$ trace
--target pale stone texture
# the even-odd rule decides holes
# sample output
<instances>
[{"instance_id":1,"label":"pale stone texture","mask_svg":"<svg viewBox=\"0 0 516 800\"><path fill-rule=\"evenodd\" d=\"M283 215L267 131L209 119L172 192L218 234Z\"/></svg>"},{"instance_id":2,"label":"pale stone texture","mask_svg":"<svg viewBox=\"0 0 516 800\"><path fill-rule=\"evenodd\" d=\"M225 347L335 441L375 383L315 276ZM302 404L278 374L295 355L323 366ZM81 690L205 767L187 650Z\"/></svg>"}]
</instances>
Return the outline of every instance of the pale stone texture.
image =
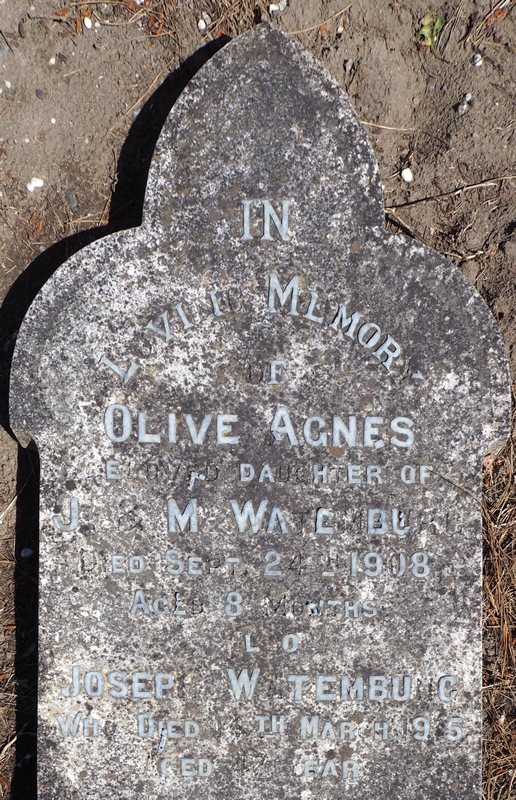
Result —
<instances>
[{"instance_id":1,"label":"pale stone texture","mask_svg":"<svg viewBox=\"0 0 516 800\"><path fill-rule=\"evenodd\" d=\"M226 46L193 79L167 119L152 164L142 227L105 238L82 250L59 269L34 301L17 339L11 386L12 427L35 439L41 458L39 797L43 800L97 800L101 798L219 798L356 798L362 800L480 800L480 703L481 459L489 445L508 434L509 404L507 364L497 328L486 306L463 276L435 251L384 232L381 188L372 150L348 100L319 64L286 37L264 24ZM260 670L252 698L235 698L228 670ZM181 513L195 498L199 525L167 521L167 500L174 500ZM240 533L231 500L241 509L248 500L264 519ZM341 699L340 676L364 678L364 699ZM272 273L282 290L298 275L298 296L269 297ZM343 331L335 321L339 304L361 315ZM272 202L271 241L263 241L262 200ZM318 716L318 738L301 738L301 719ZM389 334L401 348L389 365L379 347ZM146 713L154 719L154 734L138 736L137 717ZM76 697L63 696L77 665L82 685ZM63 736L56 714L77 722L77 735ZM54 518L67 524L77 501L79 523L69 531L56 529ZM281 408L287 408L293 430L286 425L270 429ZM331 430L336 416L348 426L348 443ZM114 412L110 440L104 412L113 403L128 409ZM250 237L242 241L245 201L250 201ZM255 479L241 481L241 463L253 464ZM125 382L102 358L124 370L137 366ZM118 479L106 477L106 461L117 461ZM387 525L386 533L368 533L368 509L374 526ZM282 201L292 202L281 237ZM160 738L159 720L178 720ZM291 675L308 676L295 695ZM205 419L206 435L188 431ZM123 431L121 413L131 416L131 428ZM313 479L326 466L327 484ZM178 418L175 439L168 415Z\"/></svg>"}]
</instances>

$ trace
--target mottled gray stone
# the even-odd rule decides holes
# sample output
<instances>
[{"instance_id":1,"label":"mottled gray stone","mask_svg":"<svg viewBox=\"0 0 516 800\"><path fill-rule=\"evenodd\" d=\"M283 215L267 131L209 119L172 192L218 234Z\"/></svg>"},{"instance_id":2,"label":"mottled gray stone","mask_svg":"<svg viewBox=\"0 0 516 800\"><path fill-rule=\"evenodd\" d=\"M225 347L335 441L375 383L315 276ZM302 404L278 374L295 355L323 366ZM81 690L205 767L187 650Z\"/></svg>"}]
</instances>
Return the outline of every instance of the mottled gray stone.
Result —
<instances>
[{"instance_id":1,"label":"mottled gray stone","mask_svg":"<svg viewBox=\"0 0 516 800\"><path fill-rule=\"evenodd\" d=\"M490 444L508 434L509 384L504 351L492 315L466 279L439 254L413 241L384 233L381 183L370 145L344 92L299 45L267 26L260 26L223 48L191 82L165 123L150 172L142 227L110 236L83 249L60 268L35 299L17 339L12 375L11 420L21 439L34 438L41 456L39 798L45 800L233 798L404 800L480 800L480 743L481 459ZM80 679L73 691L73 667Z\"/></svg>"}]
</instances>

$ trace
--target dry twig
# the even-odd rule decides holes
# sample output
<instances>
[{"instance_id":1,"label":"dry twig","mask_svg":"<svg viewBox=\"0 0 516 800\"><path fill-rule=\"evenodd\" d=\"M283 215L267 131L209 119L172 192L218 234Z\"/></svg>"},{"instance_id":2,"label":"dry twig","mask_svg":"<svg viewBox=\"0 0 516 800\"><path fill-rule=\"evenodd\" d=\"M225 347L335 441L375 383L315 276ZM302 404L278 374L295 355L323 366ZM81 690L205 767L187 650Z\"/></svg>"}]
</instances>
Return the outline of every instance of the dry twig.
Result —
<instances>
[{"instance_id":1,"label":"dry twig","mask_svg":"<svg viewBox=\"0 0 516 800\"><path fill-rule=\"evenodd\" d=\"M390 207L386 207L385 212L395 213L397 210L418 205L425 202L442 199L459 195L463 192L485 187L490 186L495 186L500 182L516 179L516 175L509 175L507 176L501 176L477 183L465 185L456 189L450 191L429 196Z\"/></svg>"},{"instance_id":2,"label":"dry twig","mask_svg":"<svg viewBox=\"0 0 516 800\"><path fill-rule=\"evenodd\" d=\"M313 30L319 29L335 18L344 13L352 6L352 3L348 4L348 5L332 15L327 19L322 22L316 24L306 28L286 32L290 35L296 35L312 31Z\"/></svg>"},{"instance_id":3,"label":"dry twig","mask_svg":"<svg viewBox=\"0 0 516 800\"><path fill-rule=\"evenodd\" d=\"M486 457L484 464L484 491L483 506L484 528L484 728L484 800L511 800L516 771L516 714L514 704L514 691L516 687L516 536L516 492L514 462L514 446L511 439L497 455Z\"/></svg>"}]
</instances>

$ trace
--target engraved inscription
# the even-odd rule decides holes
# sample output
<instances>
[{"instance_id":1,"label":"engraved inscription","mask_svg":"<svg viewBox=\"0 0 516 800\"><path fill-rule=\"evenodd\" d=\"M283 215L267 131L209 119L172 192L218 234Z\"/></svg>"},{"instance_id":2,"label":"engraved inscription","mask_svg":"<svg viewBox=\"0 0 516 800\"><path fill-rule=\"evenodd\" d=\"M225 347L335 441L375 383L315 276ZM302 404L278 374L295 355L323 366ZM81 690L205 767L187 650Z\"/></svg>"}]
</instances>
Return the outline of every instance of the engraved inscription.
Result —
<instances>
[{"instance_id":1,"label":"engraved inscription","mask_svg":"<svg viewBox=\"0 0 516 800\"><path fill-rule=\"evenodd\" d=\"M292 201L290 200L282 200L274 204L281 207L281 211L277 211L270 199L258 200L242 200L243 218L243 231L241 237L241 241L248 241L253 240L256 234L251 232L251 228L255 229L257 221L262 225L260 241L273 241L273 229L281 240L288 243L292 237L289 231L289 211Z\"/></svg>"}]
</instances>

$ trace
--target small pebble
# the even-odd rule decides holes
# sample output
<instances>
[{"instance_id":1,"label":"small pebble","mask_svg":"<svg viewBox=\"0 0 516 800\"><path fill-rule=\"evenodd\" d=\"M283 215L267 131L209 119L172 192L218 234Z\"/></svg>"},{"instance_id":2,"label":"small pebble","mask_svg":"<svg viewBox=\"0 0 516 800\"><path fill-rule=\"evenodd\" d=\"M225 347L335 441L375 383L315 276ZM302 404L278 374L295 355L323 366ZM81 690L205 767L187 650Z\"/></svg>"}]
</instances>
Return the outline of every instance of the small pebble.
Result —
<instances>
[{"instance_id":1,"label":"small pebble","mask_svg":"<svg viewBox=\"0 0 516 800\"><path fill-rule=\"evenodd\" d=\"M78 203L77 198L75 194L71 188L67 188L65 191L65 198L70 208L74 208L77 207Z\"/></svg>"},{"instance_id":2,"label":"small pebble","mask_svg":"<svg viewBox=\"0 0 516 800\"><path fill-rule=\"evenodd\" d=\"M407 183L411 183L412 182L414 177L411 169L407 167L401 171L401 177L403 181Z\"/></svg>"},{"instance_id":3,"label":"small pebble","mask_svg":"<svg viewBox=\"0 0 516 800\"><path fill-rule=\"evenodd\" d=\"M44 90L37 88L35 91L36 96L41 100L45 100L46 98L46 93Z\"/></svg>"},{"instance_id":4,"label":"small pebble","mask_svg":"<svg viewBox=\"0 0 516 800\"><path fill-rule=\"evenodd\" d=\"M202 12L202 17L207 26L211 25L212 24L212 20L209 14L205 12Z\"/></svg>"},{"instance_id":5,"label":"small pebble","mask_svg":"<svg viewBox=\"0 0 516 800\"><path fill-rule=\"evenodd\" d=\"M270 3L268 9L270 14L276 13L280 11L279 5L278 5L274 3Z\"/></svg>"},{"instance_id":6,"label":"small pebble","mask_svg":"<svg viewBox=\"0 0 516 800\"><path fill-rule=\"evenodd\" d=\"M28 558L32 556L34 552L31 548L23 548L20 554L23 558Z\"/></svg>"},{"instance_id":7,"label":"small pebble","mask_svg":"<svg viewBox=\"0 0 516 800\"><path fill-rule=\"evenodd\" d=\"M205 19L200 18L198 21L197 26L200 32L201 30L201 32L205 31L207 26L204 20Z\"/></svg>"},{"instance_id":8,"label":"small pebble","mask_svg":"<svg viewBox=\"0 0 516 800\"><path fill-rule=\"evenodd\" d=\"M87 29L91 29L93 25L91 18L88 16L86 17L85 17L83 21L84 25Z\"/></svg>"},{"instance_id":9,"label":"small pebble","mask_svg":"<svg viewBox=\"0 0 516 800\"><path fill-rule=\"evenodd\" d=\"M0 46L0 51L5 54L8 54L9 50L9 48L7 44L5 43L1 43Z\"/></svg>"},{"instance_id":10,"label":"small pebble","mask_svg":"<svg viewBox=\"0 0 516 800\"><path fill-rule=\"evenodd\" d=\"M56 124L56 120L55 118L51 118L51 124L54 124L52 125Z\"/></svg>"},{"instance_id":11,"label":"small pebble","mask_svg":"<svg viewBox=\"0 0 516 800\"><path fill-rule=\"evenodd\" d=\"M12 87L12 85L10 81L6 80L4 81L6 88L10 90Z\"/></svg>"},{"instance_id":12,"label":"small pebble","mask_svg":"<svg viewBox=\"0 0 516 800\"><path fill-rule=\"evenodd\" d=\"M472 59L472 62L475 67L481 67L483 64L483 59L481 55L479 54L475 54Z\"/></svg>"},{"instance_id":13,"label":"small pebble","mask_svg":"<svg viewBox=\"0 0 516 800\"><path fill-rule=\"evenodd\" d=\"M469 111L471 100L472 102L472 97L471 93L466 93L464 96L462 101L458 107L458 111L459 115L464 115Z\"/></svg>"},{"instance_id":14,"label":"small pebble","mask_svg":"<svg viewBox=\"0 0 516 800\"><path fill-rule=\"evenodd\" d=\"M48 62L50 66L54 66L56 63L56 59L55 57L51 57Z\"/></svg>"}]
</instances>

